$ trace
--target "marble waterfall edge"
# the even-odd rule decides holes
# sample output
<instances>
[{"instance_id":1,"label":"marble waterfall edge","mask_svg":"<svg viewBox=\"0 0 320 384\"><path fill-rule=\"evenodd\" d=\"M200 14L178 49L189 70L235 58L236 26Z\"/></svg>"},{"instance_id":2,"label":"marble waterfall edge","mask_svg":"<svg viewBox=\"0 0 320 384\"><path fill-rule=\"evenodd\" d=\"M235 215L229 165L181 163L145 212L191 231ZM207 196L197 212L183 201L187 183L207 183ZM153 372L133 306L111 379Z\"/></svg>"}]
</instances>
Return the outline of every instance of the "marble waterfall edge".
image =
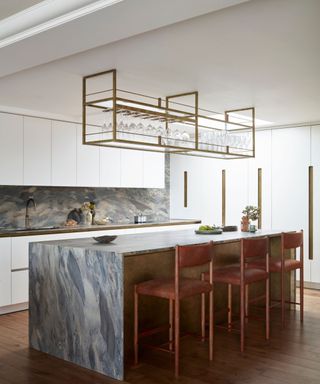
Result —
<instances>
[{"instance_id":1,"label":"marble waterfall edge","mask_svg":"<svg viewBox=\"0 0 320 384\"><path fill-rule=\"evenodd\" d=\"M122 381L124 375L123 330L123 260L121 256L111 252L77 248L66 248L43 243L31 243L29 250L29 272L30 280L29 285L30 303L29 326L29 337L30 347L111 377Z\"/></svg>"}]
</instances>

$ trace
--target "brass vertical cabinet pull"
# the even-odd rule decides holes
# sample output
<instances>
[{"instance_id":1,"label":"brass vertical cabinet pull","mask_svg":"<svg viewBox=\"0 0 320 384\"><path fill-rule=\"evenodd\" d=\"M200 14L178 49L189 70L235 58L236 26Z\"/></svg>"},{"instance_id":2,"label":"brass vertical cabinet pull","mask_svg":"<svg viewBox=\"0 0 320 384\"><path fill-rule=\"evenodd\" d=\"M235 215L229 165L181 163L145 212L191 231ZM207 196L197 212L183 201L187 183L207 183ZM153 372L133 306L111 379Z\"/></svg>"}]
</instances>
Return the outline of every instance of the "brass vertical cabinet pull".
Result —
<instances>
[{"instance_id":1,"label":"brass vertical cabinet pull","mask_svg":"<svg viewBox=\"0 0 320 384\"><path fill-rule=\"evenodd\" d=\"M262 168L258 168L258 207L260 211L260 214L258 220L258 229L261 229L262 227Z\"/></svg>"},{"instance_id":2,"label":"brass vertical cabinet pull","mask_svg":"<svg viewBox=\"0 0 320 384\"><path fill-rule=\"evenodd\" d=\"M187 171L184 171L184 206L185 208L188 207L188 175Z\"/></svg>"},{"instance_id":3,"label":"brass vertical cabinet pull","mask_svg":"<svg viewBox=\"0 0 320 384\"><path fill-rule=\"evenodd\" d=\"M222 171L222 226L225 226L226 222L226 171L224 168Z\"/></svg>"},{"instance_id":4,"label":"brass vertical cabinet pull","mask_svg":"<svg viewBox=\"0 0 320 384\"><path fill-rule=\"evenodd\" d=\"M313 198L313 188L314 190L313 181L313 166L309 166L309 173L308 182L309 186L308 195L308 211L309 231L309 259L313 261L313 250L314 246L313 242L314 228L314 219Z\"/></svg>"}]
</instances>

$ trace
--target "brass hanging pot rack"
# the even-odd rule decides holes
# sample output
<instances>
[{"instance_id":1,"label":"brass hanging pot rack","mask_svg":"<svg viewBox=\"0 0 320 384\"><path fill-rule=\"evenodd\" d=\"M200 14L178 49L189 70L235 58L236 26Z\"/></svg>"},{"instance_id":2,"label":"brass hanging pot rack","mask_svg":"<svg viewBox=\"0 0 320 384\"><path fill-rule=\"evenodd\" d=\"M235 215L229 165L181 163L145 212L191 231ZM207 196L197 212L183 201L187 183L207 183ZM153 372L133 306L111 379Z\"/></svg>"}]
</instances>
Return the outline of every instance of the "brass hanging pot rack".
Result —
<instances>
[{"instance_id":1,"label":"brass hanging pot rack","mask_svg":"<svg viewBox=\"0 0 320 384\"><path fill-rule=\"evenodd\" d=\"M157 98L117 88L117 69L113 69L83 77L83 112L82 116L83 132L83 144L90 145L179 154L202 157L230 159L246 158L255 156L255 111L253 107L225 111L223 114L199 108L198 101L199 97L197 91L168 96L164 98Z\"/></svg>"}]
</instances>

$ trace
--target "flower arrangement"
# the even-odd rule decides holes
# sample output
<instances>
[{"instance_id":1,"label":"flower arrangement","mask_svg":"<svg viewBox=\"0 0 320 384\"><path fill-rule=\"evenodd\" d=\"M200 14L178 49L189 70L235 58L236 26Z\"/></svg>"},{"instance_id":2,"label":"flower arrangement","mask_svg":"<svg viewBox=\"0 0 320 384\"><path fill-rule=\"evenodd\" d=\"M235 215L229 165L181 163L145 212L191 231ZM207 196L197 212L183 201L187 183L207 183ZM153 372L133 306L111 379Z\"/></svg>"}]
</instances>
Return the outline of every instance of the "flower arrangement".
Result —
<instances>
[{"instance_id":1,"label":"flower arrangement","mask_svg":"<svg viewBox=\"0 0 320 384\"><path fill-rule=\"evenodd\" d=\"M255 221L259 219L260 213L260 208L255 206L246 206L244 210L241 212L249 219L247 220Z\"/></svg>"}]
</instances>

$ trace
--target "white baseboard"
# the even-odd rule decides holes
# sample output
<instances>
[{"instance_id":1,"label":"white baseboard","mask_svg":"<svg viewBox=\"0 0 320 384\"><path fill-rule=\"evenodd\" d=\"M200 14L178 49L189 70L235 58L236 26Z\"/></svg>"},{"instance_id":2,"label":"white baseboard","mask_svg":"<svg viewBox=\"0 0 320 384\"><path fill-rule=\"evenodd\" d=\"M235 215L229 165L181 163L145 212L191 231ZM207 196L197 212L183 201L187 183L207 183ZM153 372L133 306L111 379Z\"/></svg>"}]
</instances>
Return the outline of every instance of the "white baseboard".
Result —
<instances>
[{"instance_id":1,"label":"white baseboard","mask_svg":"<svg viewBox=\"0 0 320 384\"><path fill-rule=\"evenodd\" d=\"M15 312L26 310L27 310L29 306L29 303L27 302L23 303L17 304L16 305L12 305L1 307L0 308L0 315L6 314L10 313Z\"/></svg>"},{"instance_id":2,"label":"white baseboard","mask_svg":"<svg viewBox=\"0 0 320 384\"><path fill-rule=\"evenodd\" d=\"M320 290L320 283L309 282L305 281L304 283L304 287L308 289L311 289ZM300 282L298 280L296 283L297 288L301 287L300 286Z\"/></svg>"}]
</instances>

